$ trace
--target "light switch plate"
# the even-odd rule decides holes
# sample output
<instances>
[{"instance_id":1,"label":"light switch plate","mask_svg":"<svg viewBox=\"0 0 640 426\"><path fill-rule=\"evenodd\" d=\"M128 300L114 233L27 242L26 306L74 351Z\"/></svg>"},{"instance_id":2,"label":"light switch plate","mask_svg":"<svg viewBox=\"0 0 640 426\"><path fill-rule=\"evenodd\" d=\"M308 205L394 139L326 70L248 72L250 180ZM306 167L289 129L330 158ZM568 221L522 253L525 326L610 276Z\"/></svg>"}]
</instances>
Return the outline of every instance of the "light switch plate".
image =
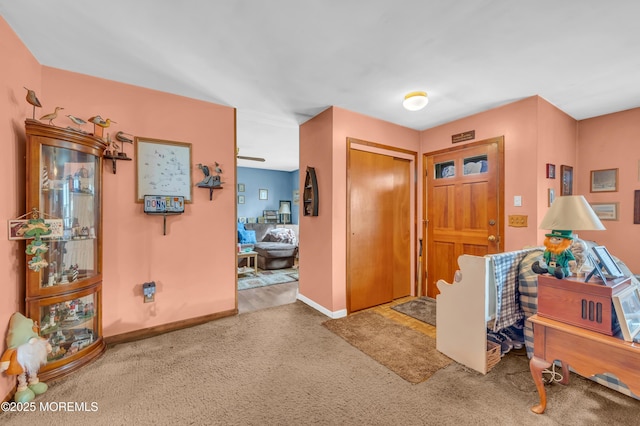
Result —
<instances>
[{"instance_id":1,"label":"light switch plate","mask_svg":"<svg viewBox=\"0 0 640 426\"><path fill-rule=\"evenodd\" d=\"M518 195L516 196L514 196L514 206L518 207L522 206L522 197Z\"/></svg>"}]
</instances>

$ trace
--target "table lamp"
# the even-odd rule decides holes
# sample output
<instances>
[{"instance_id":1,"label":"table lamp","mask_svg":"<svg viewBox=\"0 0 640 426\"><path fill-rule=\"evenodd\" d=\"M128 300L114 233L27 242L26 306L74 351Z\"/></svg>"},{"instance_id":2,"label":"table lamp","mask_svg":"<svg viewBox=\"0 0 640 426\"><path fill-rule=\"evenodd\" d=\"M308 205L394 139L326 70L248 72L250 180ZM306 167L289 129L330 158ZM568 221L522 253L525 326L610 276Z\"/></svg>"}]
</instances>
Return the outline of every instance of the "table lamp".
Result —
<instances>
[{"instance_id":1,"label":"table lamp","mask_svg":"<svg viewBox=\"0 0 640 426\"><path fill-rule=\"evenodd\" d=\"M546 237L555 237L572 239L572 231L589 230L604 230L606 229L584 197L580 195L564 196L557 197L545 215L539 227L541 229L547 229L552 231ZM555 274L557 278L561 278L559 274ZM554 272L559 268L554 266Z\"/></svg>"},{"instance_id":2,"label":"table lamp","mask_svg":"<svg viewBox=\"0 0 640 426\"><path fill-rule=\"evenodd\" d=\"M280 204L280 207L278 211L279 214L282 215L283 223L286 224L286 216L283 215L289 215L291 214L291 210L289 204L289 203L284 202Z\"/></svg>"}]
</instances>

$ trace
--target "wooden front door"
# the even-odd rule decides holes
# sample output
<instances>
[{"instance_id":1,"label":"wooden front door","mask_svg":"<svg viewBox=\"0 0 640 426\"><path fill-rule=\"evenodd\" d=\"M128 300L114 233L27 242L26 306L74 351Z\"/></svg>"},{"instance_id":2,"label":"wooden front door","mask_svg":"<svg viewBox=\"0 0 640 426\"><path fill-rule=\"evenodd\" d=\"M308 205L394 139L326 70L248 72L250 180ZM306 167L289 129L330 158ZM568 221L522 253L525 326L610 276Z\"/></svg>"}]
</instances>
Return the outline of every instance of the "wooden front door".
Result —
<instances>
[{"instance_id":1,"label":"wooden front door","mask_svg":"<svg viewBox=\"0 0 640 426\"><path fill-rule=\"evenodd\" d=\"M396 298L411 294L411 281L410 204L410 161L386 155L353 149L349 149L349 184L348 255L347 304L349 313L389 302Z\"/></svg>"},{"instance_id":2,"label":"wooden front door","mask_svg":"<svg viewBox=\"0 0 640 426\"><path fill-rule=\"evenodd\" d=\"M501 252L501 237L504 230L502 205L503 199L502 189L503 161L503 138L499 137L459 148L432 153L425 155L426 220L427 295L434 298L438 293L436 284L439 278L451 283L458 266L457 259L461 254L482 255Z\"/></svg>"}]
</instances>

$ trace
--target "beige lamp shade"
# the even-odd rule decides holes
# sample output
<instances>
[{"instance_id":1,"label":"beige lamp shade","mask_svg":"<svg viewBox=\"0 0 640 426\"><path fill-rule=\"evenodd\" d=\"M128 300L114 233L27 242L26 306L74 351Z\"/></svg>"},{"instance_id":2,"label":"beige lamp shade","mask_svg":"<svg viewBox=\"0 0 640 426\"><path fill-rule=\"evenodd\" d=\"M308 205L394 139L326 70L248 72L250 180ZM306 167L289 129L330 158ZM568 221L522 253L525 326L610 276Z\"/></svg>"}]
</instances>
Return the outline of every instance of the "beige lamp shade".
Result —
<instances>
[{"instance_id":1,"label":"beige lamp shade","mask_svg":"<svg viewBox=\"0 0 640 426\"><path fill-rule=\"evenodd\" d=\"M561 196L556 198L547 212L539 226L539 229L576 231L579 230L604 230L606 229L589 204L582 195L573 195L569 196Z\"/></svg>"},{"instance_id":2,"label":"beige lamp shade","mask_svg":"<svg viewBox=\"0 0 640 426\"><path fill-rule=\"evenodd\" d=\"M291 212L290 207L288 203L282 203L280 206L278 213L281 214L291 214Z\"/></svg>"}]
</instances>

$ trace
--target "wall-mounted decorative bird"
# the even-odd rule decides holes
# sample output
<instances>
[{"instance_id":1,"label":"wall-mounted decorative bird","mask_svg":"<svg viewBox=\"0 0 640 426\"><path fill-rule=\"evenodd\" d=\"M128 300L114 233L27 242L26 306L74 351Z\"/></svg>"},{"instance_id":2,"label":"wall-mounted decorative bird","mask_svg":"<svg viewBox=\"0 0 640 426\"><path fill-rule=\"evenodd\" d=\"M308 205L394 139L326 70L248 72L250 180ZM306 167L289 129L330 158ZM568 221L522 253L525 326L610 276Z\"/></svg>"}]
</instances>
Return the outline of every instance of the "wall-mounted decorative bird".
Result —
<instances>
[{"instance_id":1,"label":"wall-mounted decorative bird","mask_svg":"<svg viewBox=\"0 0 640 426\"><path fill-rule=\"evenodd\" d=\"M38 107L42 107L42 106L36 95L34 91L24 87L27 91L26 99L28 103L32 105L33 109L32 118L35 119L35 108Z\"/></svg>"},{"instance_id":2,"label":"wall-mounted decorative bird","mask_svg":"<svg viewBox=\"0 0 640 426\"><path fill-rule=\"evenodd\" d=\"M220 163L215 162L215 169L216 173L220 174L223 173L223 172L219 164Z\"/></svg>"},{"instance_id":3,"label":"wall-mounted decorative bird","mask_svg":"<svg viewBox=\"0 0 640 426\"><path fill-rule=\"evenodd\" d=\"M221 182L219 174L214 176L210 174L210 170L208 166L198 163L196 166L202 171L204 175L204 179L200 182L195 185L201 187L209 187L209 188L221 186ZM220 167L216 166L216 171L218 171Z\"/></svg>"},{"instance_id":4,"label":"wall-mounted decorative bird","mask_svg":"<svg viewBox=\"0 0 640 426\"><path fill-rule=\"evenodd\" d=\"M121 131L118 131L115 136L116 139L121 142L128 143L133 143L133 140L125 136L132 136Z\"/></svg>"},{"instance_id":5,"label":"wall-mounted decorative bird","mask_svg":"<svg viewBox=\"0 0 640 426\"><path fill-rule=\"evenodd\" d=\"M63 110L65 108L61 107L55 107L55 111L52 113L47 114L41 117L40 116L40 120L47 120L49 125L54 125L53 122L54 119L57 118L57 114L59 110Z\"/></svg>"},{"instance_id":6,"label":"wall-mounted decorative bird","mask_svg":"<svg viewBox=\"0 0 640 426\"><path fill-rule=\"evenodd\" d=\"M204 175L204 179L196 184L197 187L209 188L210 192L210 200L212 200L213 192L214 188L221 188L221 177L218 175L211 175L209 167L200 163L196 165L202 171ZM221 170L218 163L216 161L216 172L221 172Z\"/></svg>"},{"instance_id":7,"label":"wall-mounted decorative bird","mask_svg":"<svg viewBox=\"0 0 640 426\"><path fill-rule=\"evenodd\" d=\"M208 187L212 186L211 178L210 173L208 166L198 163L196 166L202 171L204 175L204 179L200 182L196 184L196 186L201 187Z\"/></svg>"}]
</instances>

